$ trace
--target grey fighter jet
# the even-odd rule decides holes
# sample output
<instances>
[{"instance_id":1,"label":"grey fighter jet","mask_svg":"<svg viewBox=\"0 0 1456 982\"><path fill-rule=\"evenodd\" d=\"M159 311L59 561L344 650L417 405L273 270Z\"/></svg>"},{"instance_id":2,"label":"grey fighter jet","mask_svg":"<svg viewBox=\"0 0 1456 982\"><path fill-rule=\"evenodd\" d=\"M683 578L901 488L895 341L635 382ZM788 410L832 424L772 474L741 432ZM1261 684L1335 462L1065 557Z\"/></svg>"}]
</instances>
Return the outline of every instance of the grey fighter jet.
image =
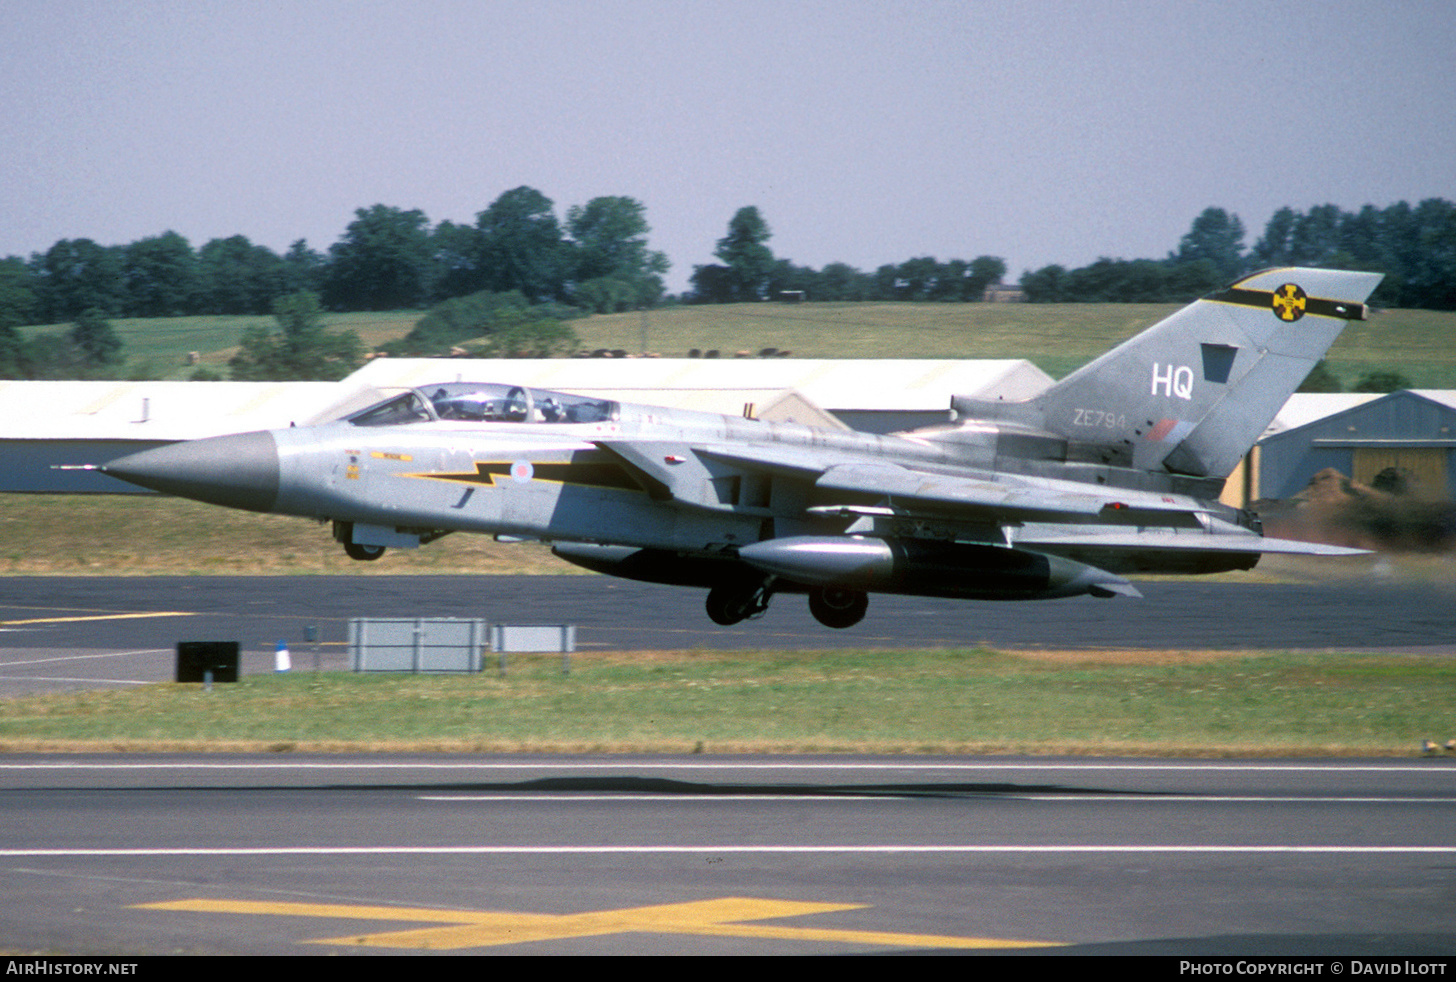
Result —
<instances>
[{"instance_id":1,"label":"grey fighter jet","mask_svg":"<svg viewBox=\"0 0 1456 982\"><path fill-rule=\"evenodd\" d=\"M1028 402L990 402L954 397L951 424L883 436L636 405L506 384L447 383L398 392L333 422L184 442L127 456L99 468L109 475L155 490L230 507L308 517L332 524L335 537L355 560L377 560L389 547L416 547L456 531L548 541L560 557L604 574L707 589L707 614L725 626L762 614L774 593L807 593L810 611L824 625L844 629L862 620L871 592L998 600L1139 595L1126 573L1203 573L1252 568L1263 553L1347 554L1356 550L1264 538L1257 516L1217 503L1224 481L1348 321L1364 319L1380 274L1286 267L1257 273L1190 305L1080 369Z\"/></svg>"}]
</instances>

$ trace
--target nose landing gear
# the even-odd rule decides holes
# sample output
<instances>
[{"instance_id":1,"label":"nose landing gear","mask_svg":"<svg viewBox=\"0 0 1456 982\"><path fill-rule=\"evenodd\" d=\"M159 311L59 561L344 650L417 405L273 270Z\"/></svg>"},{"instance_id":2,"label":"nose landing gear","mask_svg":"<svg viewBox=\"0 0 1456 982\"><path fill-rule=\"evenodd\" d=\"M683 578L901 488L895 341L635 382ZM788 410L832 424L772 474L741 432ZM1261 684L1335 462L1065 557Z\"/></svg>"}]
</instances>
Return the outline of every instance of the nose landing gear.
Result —
<instances>
[{"instance_id":1,"label":"nose landing gear","mask_svg":"<svg viewBox=\"0 0 1456 982\"><path fill-rule=\"evenodd\" d=\"M365 545L346 540L343 544L344 551L352 559L362 561L375 561L384 555L386 548L382 546Z\"/></svg>"}]
</instances>

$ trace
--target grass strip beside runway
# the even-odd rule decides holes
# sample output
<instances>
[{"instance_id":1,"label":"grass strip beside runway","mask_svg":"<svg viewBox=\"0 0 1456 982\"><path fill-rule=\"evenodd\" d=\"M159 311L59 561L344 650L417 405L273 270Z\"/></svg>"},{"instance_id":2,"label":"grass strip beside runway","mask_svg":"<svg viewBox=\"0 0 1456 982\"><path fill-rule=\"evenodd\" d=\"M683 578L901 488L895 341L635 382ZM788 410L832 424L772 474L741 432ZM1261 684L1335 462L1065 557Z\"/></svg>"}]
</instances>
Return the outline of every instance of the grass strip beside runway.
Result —
<instances>
[{"instance_id":1,"label":"grass strip beside runway","mask_svg":"<svg viewBox=\"0 0 1456 982\"><path fill-rule=\"evenodd\" d=\"M487 535L453 534L416 550L391 550L382 562L360 562L349 559L333 538L329 527L307 519L239 511L162 495L26 495L3 495L0 534L10 547L0 549L0 575L50 576L245 575L557 574L586 572L551 555L548 547L535 543L500 544Z\"/></svg>"},{"instance_id":2,"label":"grass strip beside runway","mask_svg":"<svg viewBox=\"0 0 1456 982\"><path fill-rule=\"evenodd\" d=\"M566 675L559 656L515 656L505 673L427 676L305 672L252 676L205 691L201 685L155 684L122 691L68 693L0 701L0 750L391 750L404 751L1054 753L1184 755L1413 755L1425 738L1442 743L1456 735L1448 694L1456 690L1456 660L1420 656L1199 652L1002 652L980 649L901 651L577 653Z\"/></svg>"}]
</instances>

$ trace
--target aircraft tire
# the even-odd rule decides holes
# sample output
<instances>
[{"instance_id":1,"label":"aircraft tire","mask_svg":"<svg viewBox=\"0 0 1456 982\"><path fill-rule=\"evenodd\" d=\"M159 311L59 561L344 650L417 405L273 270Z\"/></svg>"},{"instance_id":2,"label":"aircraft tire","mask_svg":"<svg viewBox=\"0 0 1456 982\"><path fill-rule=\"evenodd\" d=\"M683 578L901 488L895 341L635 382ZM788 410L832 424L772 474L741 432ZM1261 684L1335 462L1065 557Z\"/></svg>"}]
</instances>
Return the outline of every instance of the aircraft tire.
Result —
<instances>
[{"instance_id":1,"label":"aircraft tire","mask_svg":"<svg viewBox=\"0 0 1456 982\"><path fill-rule=\"evenodd\" d=\"M860 622L866 614L868 606L868 595L863 591L834 587L818 587L809 592L809 608L812 615L824 626L839 629L848 628Z\"/></svg>"},{"instance_id":2,"label":"aircraft tire","mask_svg":"<svg viewBox=\"0 0 1456 982\"><path fill-rule=\"evenodd\" d=\"M362 561L375 561L384 555L387 547L360 544L351 541L344 543L344 550L351 559Z\"/></svg>"},{"instance_id":3,"label":"aircraft tire","mask_svg":"<svg viewBox=\"0 0 1456 982\"><path fill-rule=\"evenodd\" d=\"M706 600L706 610L709 617L714 623L725 626L732 626L747 618L747 605L739 592L722 587L714 587L709 593Z\"/></svg>"}]
</instances>

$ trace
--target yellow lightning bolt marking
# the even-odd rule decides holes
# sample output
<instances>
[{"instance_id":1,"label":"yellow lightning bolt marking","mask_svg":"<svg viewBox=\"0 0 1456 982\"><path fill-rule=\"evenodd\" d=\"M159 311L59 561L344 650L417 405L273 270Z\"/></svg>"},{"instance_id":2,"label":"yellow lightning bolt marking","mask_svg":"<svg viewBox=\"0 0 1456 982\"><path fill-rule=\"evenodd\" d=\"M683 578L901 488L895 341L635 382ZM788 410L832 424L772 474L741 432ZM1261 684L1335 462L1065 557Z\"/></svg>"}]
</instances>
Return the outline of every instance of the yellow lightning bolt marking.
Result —
<instances>
[{"instance_id":1,"label":"yellow lightning bolt marking","mask_svg":"<svg viewBox=\"0 0 1456 982\"><path fill-rule=\"evenodd\" d=\"M1057 946L1055 942L793 927L744 922L861 909L866 905L818 903L731 897L700 901L561 915L347 905L195 899L136 905L138 909L440 923L445 926L312 940L305 943L429 950L451 950L634 932L935 948L978 949Z\"/></svg>"}]
</instances>

